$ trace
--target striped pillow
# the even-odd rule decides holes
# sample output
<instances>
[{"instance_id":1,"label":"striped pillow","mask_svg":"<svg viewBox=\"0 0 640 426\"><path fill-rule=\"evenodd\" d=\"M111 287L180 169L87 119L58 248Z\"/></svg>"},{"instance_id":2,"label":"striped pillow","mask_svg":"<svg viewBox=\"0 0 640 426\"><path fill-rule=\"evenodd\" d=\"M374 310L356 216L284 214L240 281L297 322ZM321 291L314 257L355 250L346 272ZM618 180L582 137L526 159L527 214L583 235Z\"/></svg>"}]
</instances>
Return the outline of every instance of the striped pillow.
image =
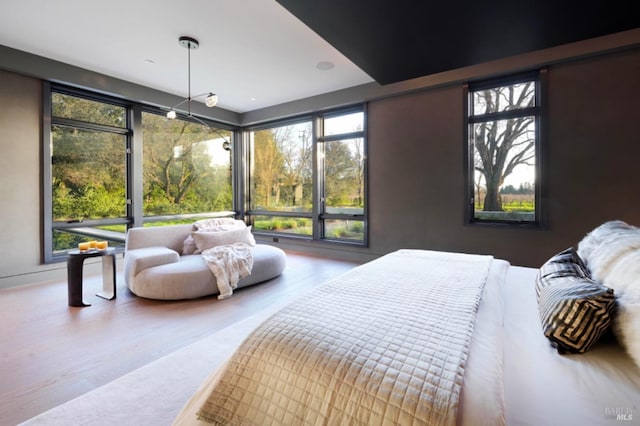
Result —
<instances>
[{"instance_id":1,"label":"striped pillow","mask_svg":"<svg viewBox=\"0 0 640 426\"><path fill-rule=\"evenodd\" d=\"M615 300L613 290L587 278L571 277L554 279L552 284L540 289L539 311L544 335L550 340L553 347L557 348L559 353L583 353L591 348L610 326L614 314Z\"/></svg>"},{"instance_id":2,"label":"striped pillow","mask_svg":"<svg viewBox=\"0 0 640 426\"><path fill-rule=\"evenodd\" d=\"M559 278L571 277L584 278L591 278L589 271L582 260L573 247L569 247L547 260L540 268L536 277L536 293L538 304L540 301L540 293L542 289L554 283Z\"/></svg>"}]
</instances>

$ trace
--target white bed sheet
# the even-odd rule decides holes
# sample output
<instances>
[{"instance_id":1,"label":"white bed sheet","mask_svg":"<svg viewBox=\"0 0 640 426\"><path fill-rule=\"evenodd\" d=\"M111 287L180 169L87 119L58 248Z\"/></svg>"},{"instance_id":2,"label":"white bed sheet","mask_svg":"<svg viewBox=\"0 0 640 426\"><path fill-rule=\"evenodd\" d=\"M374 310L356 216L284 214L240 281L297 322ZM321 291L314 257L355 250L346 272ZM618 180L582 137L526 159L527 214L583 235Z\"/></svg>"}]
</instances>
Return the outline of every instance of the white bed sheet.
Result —
<instances>
[{"instance_id":1,"label":"white bed sheet","mask_svg":"<svg viewBox=\"0 0 640 426\"><path fill-rule=\"evenodd\" d=\"M541 332L535 292L535 277L537 270L533 268L511 267L508 272L505 290L505 330L504 351L506 420L508 425L633 425L640 425L640 370L626 354L623 348L612 339L598 343L589 351L583 354L559 355Z\"/></svg>"},{"instance_id":2,"label":"white bed sheet","mask_svg":"<svg viewBox=\"0 0 640 426\"><path fill-rule=\"evenodd\" d=\"M461 406L458 421L458 425L477 425L496 426L505 424L505 414L503 384L503 359L502 355L503 345L504 291L506 277L509 263L503 260L494 259L483 292L482 299L477 312L476 321L466 365L463 385L460 398Z\"/></svg>"}]
</instances>

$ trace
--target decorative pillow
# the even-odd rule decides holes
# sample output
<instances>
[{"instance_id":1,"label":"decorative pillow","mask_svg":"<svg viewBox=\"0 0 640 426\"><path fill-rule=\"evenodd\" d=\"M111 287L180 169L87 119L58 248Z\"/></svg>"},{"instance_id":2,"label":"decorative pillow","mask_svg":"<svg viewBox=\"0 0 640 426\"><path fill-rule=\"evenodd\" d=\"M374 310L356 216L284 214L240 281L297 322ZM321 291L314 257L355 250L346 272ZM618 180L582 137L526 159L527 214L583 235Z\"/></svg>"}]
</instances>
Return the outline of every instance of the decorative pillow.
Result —
<instances>
[{"instance_id":1,"label":"decorative pillow","mask_svg":"<svg viewBox=\"0 0 640 426\"><path fill-rule=\"evenodd\" d=\"M231 218L215 218L211 219L207 219L195 222L193 225L194 230L199 231L213 232L220 231L226 231L238 228L246 228L247 226L244 221ZM198 254L200 253L191 234L184 240L182 253L183 255Z\"/></svg>"},{"instance_id":2,"label":"decorative pillow","mask_svg":"<svg viewBox=\"0 0 640 426\"><path fill-rule=\"evenodd\" d=\"M196 254L200 253L206 249L222 245L237 243L244 243L250 246L255 246L256 242L251 231L251 226L241 228L237 228L225 231L210 232L202 231L193 232L192 235L197 247Z\"/></svg>"},{"instance_id":3,"label":"decorative pillow","mask_svg":"<svg viewBox=\"0 0 640 426\"><path fill-rule=\"evenodd\" d=\"M225 217L223 218L215 218L205 219L194 222L193 227L195 231L197 231L215 226L224 225L232 225L236 223L236 219L229 217ZM244 223L245 222L239 221L240 222Z\"/></svg>"},{"instance_id":4,"label":"decorative pillow","mask_svg":"<svg viewBox=\"0 0 640 426\"><path fill-rule=\"evenodd\" d=\"M559 353L582 353L590 349L593 345L610 327L616 303L613 290L589 279L568 276L554 279L552 284L540 289L539 311L544 334Z\"/></svg>"},{"instance_id":5,"label":"decorative pillow","mask_svg":"<svg viewBox=\"0 0 640 426\"><path fill-rule=\"evenodd\" d=\"M586 278L590 278L589 271L582 260L573 247L569 247L547 260L540 268L536 277L536 293L538 304L540 301L540 293L543 288L553 284L559 278L567 277Z\"/></svg>"}]
</instances>

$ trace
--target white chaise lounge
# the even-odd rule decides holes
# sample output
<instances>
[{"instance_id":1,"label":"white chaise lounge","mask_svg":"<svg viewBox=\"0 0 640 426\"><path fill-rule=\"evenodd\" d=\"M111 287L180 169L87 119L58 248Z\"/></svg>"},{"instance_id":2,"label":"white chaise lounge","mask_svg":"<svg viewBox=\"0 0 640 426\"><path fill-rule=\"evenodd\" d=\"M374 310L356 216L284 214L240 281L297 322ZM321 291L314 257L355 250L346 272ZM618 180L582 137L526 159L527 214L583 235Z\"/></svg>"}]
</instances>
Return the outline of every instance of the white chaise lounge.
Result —
<instances>
[{"instance_id":1,"label":"white chaise lounge","mask_svg":"<svg viewBox=\"0 0 640 426\"><path fill-rule=\"evenodd\" d=\"M183 254L184 241L193 231L192 224L157 227L137 228L130 229L127 234L124 261L124 275L126 284L131 291L138 296L151 299L170 300L189 299L219 294L216 278L200 254ZM276 247L257 243L253 248L253 266L252 273L238 281L238 288L260 283L280 275L286 266L286 257L284 251Z\"/></svg>"}]
</instances>

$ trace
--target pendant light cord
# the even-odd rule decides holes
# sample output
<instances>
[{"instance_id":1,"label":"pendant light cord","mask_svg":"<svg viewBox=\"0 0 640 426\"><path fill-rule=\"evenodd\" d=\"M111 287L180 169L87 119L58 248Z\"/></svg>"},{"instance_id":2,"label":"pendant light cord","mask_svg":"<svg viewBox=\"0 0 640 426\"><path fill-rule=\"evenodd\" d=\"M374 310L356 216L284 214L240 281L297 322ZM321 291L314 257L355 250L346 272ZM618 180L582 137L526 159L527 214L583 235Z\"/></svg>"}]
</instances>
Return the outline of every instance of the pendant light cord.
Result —
<instances>
[{"instance_id":1,"label":"pendant light cord","mask_svg":"<svg viewBox=\"0 0 640 426\"><path fill-rule=\"evenodd\" d=\"M191 50L192 50L190 45L187 46L188 56L188 115L191 116L191 73L190 69L191 65L190 64L190 56Z\"/></svg>"}]
</instances>

